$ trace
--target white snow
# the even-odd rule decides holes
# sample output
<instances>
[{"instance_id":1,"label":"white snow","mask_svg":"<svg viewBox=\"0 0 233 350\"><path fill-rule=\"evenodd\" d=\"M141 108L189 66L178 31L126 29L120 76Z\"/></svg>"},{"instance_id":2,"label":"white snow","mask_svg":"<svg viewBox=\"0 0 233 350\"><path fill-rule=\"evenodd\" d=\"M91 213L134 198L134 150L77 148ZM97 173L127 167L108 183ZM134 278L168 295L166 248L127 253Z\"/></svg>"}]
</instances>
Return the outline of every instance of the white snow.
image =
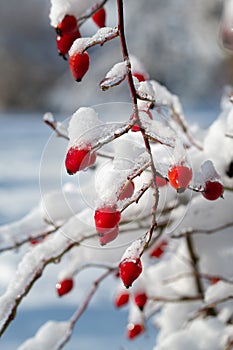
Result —
<instances>
[{"instance_id":1,"label":"white snow","mask_svg":"<svg viewBox=\"0 0 233 350\"><path fill-rule=\"evenodd\" d=\"M98 115L93 108L87 107L81 107L73 114L70 120L68 128L68 135L70 140L68 148L70 147L79 145L83 143L89 143L97 136L98 132L98 127L104 124L98 119Z\"/></svg>"},{"instance_id":2,"label":"white snow","mask_svg":"<svg viewBox=\"0 0 233 350\"><path fill-rule=\"evenodd\" d=\"M207 304L217 302L217 301L222 299L223 298L232 297L233 299L233 283L229 283L222 281L220 281L215 284L208 287L205 294L205 301Z\"/></svg>"},{"instance_id":3,"label":"white snow","mask_svg":"<svg viewBox=\"0 0 233 350\"><path fill-rule=\"evenodd\" d=\"M69 332L70 328L70 324L69 322L65 322L47 321L43 326L39 328L35 336L27 340L20 346L19 346L18 350L42 350L47 349L54 350L59 349L59 347L62 343L66 337Z\"/></svg>"},{"instance_id":4,"label":"white snow","mask_svg":"<svg viewBox=\"0 0 233 350\"><path fill-rule=\"evenodd\" d=\"M96 0L84 0L86 1L78 0L65 0L67 1L59 0L51 0L51 5L49 17L50 19L51 26L56 27L61 22L65 15L74 15L77 19L83 14L90 8L94 6L96 4Z\"/></svg>"},{"instance_id":5,"label":"white snow","mask_svg":"<svg viewBox=\"0 0 233 350\"><path fill-rule=\"evenodd\" d=\"M109 88L117 85L121 83L125 78L127 73L127 69L126 64L125 62L121 62L116 64L106 73L105 78L101 81L100 86L102 90L105 90Z\"/></svg>"},{"instance_id":6,"label":"white snow","mask_svg":"<svg viewBox=\"0 0 233 350\"><path fill-rule=\"evenodd\" d=\"M92 37L79 38L74 41L69 51L69 55L71 56L76 53L81 53L87 49L88 48L95 45L103 45L107 40L111 40L112 39L118 35L118 30L117 28L107 27L102 27L104 28L100 28Z\"/></svg>"},{"instance_id":7,"label":"white snow","mask_svg":"<svg viewBox=\"0 0 233 350\"><path fill-rule=\"evenodd\" d=\"M148 80L148 75L145 68L143 64L136 56L132 55L129 56L129 57L131 65L131 69L133 73L139 73L145 75L145 76Z\"/></svg>"}]
</instances>

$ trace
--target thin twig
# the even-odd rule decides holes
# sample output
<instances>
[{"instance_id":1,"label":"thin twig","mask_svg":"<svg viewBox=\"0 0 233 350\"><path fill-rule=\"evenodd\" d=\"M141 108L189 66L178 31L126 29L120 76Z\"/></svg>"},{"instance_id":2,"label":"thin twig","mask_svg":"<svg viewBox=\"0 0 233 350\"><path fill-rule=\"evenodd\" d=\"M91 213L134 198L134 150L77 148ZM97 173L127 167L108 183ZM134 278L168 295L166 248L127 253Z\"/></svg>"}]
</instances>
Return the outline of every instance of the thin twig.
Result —
<instances>
[{"instance_id":1,"label":"thin twig","mask_svg":"<svg viewBox=\"0 0 233 350\"><path fill-rule=\"evenodd\" d=\"M172 298L160 296L154 296L149 299L155 302L176 303L187 302L189 302L203 300L203 296L200 294L201 295L189 296L180 296Z\"/></svg>"},{"instance_id":2,"label":"thin twig","mask_svg":"<svg viewBox=\"0 0 233 350\"><path fill-rule=\"evenodd\" d=\"M212 229L199 229L189 228L183 232L182 232L179 234L175 234L171 235L171 238L179 239L180 238L188 236L186 235L200 234L204 234L208 235L213 234L226 229L233 226L233 222L230 222Z\"/></svg>"},{"instance_id":3,"label":"thin twig","mask_svg":"<svg viewBox=\"0 0 233 350\"><path fill-rule=\"evenodd\" d=\"M96 6L94 7L90 10L84 15L79 18L78 21L79 26L80 28L82 24L91 17L98 11L106 4L108 0L104 0Z\"/></svg>"},{"instance_id":4,"label":"thin twig","mask_svg":"<svg viewBox=\"0 0 233 350\"><path fill-rule=\"evenodd\" d=\"M109 275L115 271L116 271L116 268L110 268L105 272L93 282L92 287L81 305L73 315L70 320L70 327L68 333L67 333L65 338L57 350L61 350L64 346L69 340L72 334L74 327L76 323L82 315L84 313L98 288L102 281L106 279Z\"/></svg>"}]
</instances>

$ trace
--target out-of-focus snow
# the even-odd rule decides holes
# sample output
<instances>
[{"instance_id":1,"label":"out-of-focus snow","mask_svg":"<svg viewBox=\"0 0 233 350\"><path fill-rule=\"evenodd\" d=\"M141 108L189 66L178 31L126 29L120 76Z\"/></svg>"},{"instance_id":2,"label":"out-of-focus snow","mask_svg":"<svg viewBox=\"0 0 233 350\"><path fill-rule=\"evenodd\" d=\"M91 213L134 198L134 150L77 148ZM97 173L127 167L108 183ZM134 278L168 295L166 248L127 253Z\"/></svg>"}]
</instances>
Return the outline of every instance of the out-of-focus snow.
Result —
<instances>
[{"instance_id":1,"label":"out-of-focus snow","mask_svg":"<svg viewBox=\"0 0 233 350\"><path fill-rule=\"evenodd\" d=\"M49 321L46 323L39 329L34 337L29 339L22 344L18 349L19 350L43 350L47 348L51 349L52 350L59 349L59 347L69 332L70 324L69 322L63 322Z\"/></svg>"}]
</instances>

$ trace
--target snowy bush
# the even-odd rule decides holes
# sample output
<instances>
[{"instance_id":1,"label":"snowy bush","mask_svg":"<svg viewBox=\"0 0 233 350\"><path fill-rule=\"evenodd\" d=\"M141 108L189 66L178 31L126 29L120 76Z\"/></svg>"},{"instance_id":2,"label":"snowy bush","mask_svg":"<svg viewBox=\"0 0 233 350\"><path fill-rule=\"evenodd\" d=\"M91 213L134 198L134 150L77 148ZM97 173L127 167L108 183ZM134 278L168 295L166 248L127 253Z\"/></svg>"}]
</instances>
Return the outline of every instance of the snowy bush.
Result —
<instances>
[{"instance_id":1,"label":"snowy bush","mask_svg":"<svg viewBox=\"0 0 233 350\"><path fill-rule=\"evenodd\" d=\"M179 98L158 82L150 78L142 64L128 52L124 30L123 0L118 0L118 22L115 28L105 27L105 0L98 4L94 1L69 1L51 0L50 24L56 29L59 54L67 60L74 80L91 79L88 72L92 57L88 51L90 47L104 44L113 39L121 42L122 60L109 66L105 77L100 77L100 88L105 91L127 81L131 98L130 113L119 108L120 118L117 122L103 117L97 107L79 107L70 118L68 125L57 122L51 113L44 114L44 122L50 126L58 136L67 140L65 167L69 175L74 177L84 170L92 173L84 187L69 182L58 190L42 196L39 205L20 220L0 228L0 253L30 244L6 290L0 298L0 329L1 335L13 319L22 299L27 295L48 264L57 262L66 255L68 264L60 272L56 288L59 297L69 293L79 272L88 268L99 268L101 272L93 281L92 287L71 319L62 322L50 321L43 325L33 337L20 346L20 350L33 349L61 349L70 339L74 326L88 306L95 292L106 278L119 278L115 304L118 308L129 304L127 336L131 340L147 331L147 322L151 322L159 331L154 350L184 349L207 350L231 349L233 345L233 302L233 238L232 234L233 220L232 204L233 176L233 88L227 87L222 97L220 117L206 130L190 126L186 120ZM81 25L91 17L100 28L90 37L81 37ZM225 3L230 8L230 1Z\"/></svg>"}]
</instances>

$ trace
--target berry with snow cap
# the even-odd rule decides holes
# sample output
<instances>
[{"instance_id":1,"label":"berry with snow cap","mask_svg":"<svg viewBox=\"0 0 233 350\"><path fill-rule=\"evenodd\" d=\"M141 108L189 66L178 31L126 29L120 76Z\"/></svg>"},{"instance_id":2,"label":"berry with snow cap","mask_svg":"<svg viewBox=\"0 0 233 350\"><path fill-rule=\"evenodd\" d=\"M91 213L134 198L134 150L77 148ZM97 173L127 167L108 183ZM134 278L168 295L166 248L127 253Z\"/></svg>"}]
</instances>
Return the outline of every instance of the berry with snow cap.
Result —
<instances>
[{"instance_id":1,"label":"berry with snow cap","mask_svg":"<svg viewBox=\"0 0 233 350\"><path fill-rule=\"evenodd\" d=\"M73 285L74 285L73 279L69 278L70 279L65 279L61 281L56 284L56 290L59 297L60 295L60 297L68 293L73 289Z\"/></svg>"},{"instance_id":2,"label":"berry with snow cap","mask_svg":"<svg viewBox=\"0 0 233 350\"><path fill-rule=\"evenodd\" d=\"M74 78L79 83L87 72L89 68L90 60L89 56L87 52L79 53L81 52L75 52L77 53L73 53L69 58L69 64L70 70Z\"/></svg>"},{"instance_id":3,"label":"berry with snow cap","mask_svg":"<svg viewBox=\"0 0 233 350\"><path fill-rule=\"evenodd\" d=\"M119 269L120 277L126 288L129 288L136 279L138 278L142 271L142 266L140 258L132 259L127 259L127 258L122 261L121 261L119 265Z\"/></svg>"},{"instance_id":4,"label":"berry with snow cap","mask_svg":"<svg viewBox=\"0 0 233 350\"><path fill-rule=\"evenodd\" d=\"M68 34L69 34L78 30L78 26L76 17L72 15L66 15L61 22L57 25L56 30L57 34L63 36L61 35Z\"/></svg>"},{"instance_id":5,"label":"berry with snow cap","mask_svg":"<svg viewBox=\"0 0 233 350\"><path fill-rule=\"evenodd\" d=\"M217 181L207 181L205 184L203 193L201 192L204 197L208 200L213 200L211 201L218 199L218 198L223 196L224 188L221 182Z\"/></svg>"},{"instance_id":6,"label":"berry with snow cap","mask_svg":"<svg viewBox=\"0 0 233 350\"><path fill-rule=\"evenodd\" d=\"M143 310L145 305L146 305L148 298L146 293L144 292L139 292L134 295L134 301L135 303L141 311Z\"/></svg>"}]
</instances>

